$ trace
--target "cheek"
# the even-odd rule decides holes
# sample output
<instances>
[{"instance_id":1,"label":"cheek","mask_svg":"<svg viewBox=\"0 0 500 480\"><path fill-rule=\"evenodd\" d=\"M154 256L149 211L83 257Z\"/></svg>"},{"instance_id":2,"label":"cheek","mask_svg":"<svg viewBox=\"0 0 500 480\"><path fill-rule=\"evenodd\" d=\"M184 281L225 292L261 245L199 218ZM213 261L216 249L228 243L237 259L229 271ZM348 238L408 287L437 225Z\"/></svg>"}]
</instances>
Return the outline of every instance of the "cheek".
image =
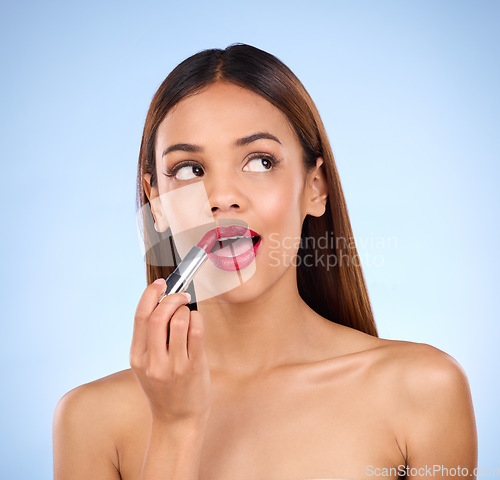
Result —
<instances>
[{"instance_id":1,"label":"cheek","mask_svg":"<svg viewBox=\"0 0 500 480\"><path fill-rule=\"evenodd\" d=\"M300 242L300 238L302 226L302 200L303 190L302 185L298 180L292 181L288 180L283 186L277 185L260 198L259 207L259 216L262 220L262 224L266 227L267 244L265 248L269 259L269 265L280 267L284 265L289 265L292 258L296 255Z\"/></svg>"},{"instance_id":2,"label":"cheek","mask_svg":"<svg viewBox=\"0 0 500 480\"><path fill-rule=\"evenodd\" d=\"M261 211L268 221L275 225L288 226L291 228L296 228L296 223L301 223L302 211L302 197L303 191L301 182L296 179L284 179L284 181L277 183L264 194L260 196L259 206Z\"/></svg>"},{"instance_id":3,"label":"cheek","mask_svg":"<svg viewBox=\"0 0 500 480\"><path fill-rule=\"evenodd\" d=\"M163 209L165 213L166 219L171 230L176 247L181 257L185 256L191 247L199 241L207 230L215 227L215 222L211 216L207 216L206 210L208 203L208 198L203 182L195 182L176 189L165 191L160 196Z\"/></svg>"}]
</instances>

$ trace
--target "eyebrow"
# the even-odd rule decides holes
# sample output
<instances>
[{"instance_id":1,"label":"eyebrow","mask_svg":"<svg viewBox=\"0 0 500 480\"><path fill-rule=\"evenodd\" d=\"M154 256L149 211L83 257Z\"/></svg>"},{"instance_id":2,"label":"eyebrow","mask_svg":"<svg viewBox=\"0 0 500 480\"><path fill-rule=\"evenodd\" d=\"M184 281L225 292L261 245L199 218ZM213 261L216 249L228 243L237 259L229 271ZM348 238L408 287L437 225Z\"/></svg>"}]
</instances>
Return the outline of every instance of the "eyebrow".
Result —
<instances>
[{"instance_id":1,"label":"eyebrow","mask_svg":"<svg viewBox=\"0 0 500 480\"><path fill-rule=\"evenodd\" d=\"M234 143L234 147L240 147L245 146L251 143L260 139L266 139L275 141L281 145L280 140L275 136L269 133L265 132L259 132L237 139ZM162 154L162 158L169 153L173 151L182 151L194 153L201 152L204 150L201 146L192 144L183 143L179 143L170 146L164 150Z\"/></svg>"}]
</instances>

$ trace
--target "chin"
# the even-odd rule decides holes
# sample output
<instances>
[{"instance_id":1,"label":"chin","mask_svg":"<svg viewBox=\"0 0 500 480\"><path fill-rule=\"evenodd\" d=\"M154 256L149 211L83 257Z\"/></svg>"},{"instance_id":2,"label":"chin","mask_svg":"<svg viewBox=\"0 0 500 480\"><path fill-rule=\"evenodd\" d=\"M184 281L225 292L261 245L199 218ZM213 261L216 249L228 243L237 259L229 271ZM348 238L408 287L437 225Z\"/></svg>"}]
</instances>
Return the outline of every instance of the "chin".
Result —
<instances>
[{"instance_id":1,"label":"chin","mask_svg":"<svg viewBox=\"0 0 500 480\"><path fill-rule=\"evenodd\" d=\"M213 285L206 288L195 282L195 289L197 302L199 301L207 303L217 302L228 303L244 303L257 300L262 293L267 287L260 282L255 278L253 277L241 283L240 281L237 286L228 286L226 282L225 288L219 288L217 291Z\"/></svg>"},{"instance_id":2,"label":"chin","mask_svg":"<svg viewBox=\"0 0 500 480\"><path fill-rule=\"evenodd\" d=\"M294 268L287 268L279 272L274 268L267 268L253 268L250 275L245 278L245 269L240 271L244 280L237 285L220 292L214 292L213 281L212 277L212 287L206 290L195 281L195 288L197 300L207 302L205 303L218 302L236 304L240 304L258 301L266 293L276 287L287 273L293 275L293 282L296 278Z\"/></svg>"}]
</instances>

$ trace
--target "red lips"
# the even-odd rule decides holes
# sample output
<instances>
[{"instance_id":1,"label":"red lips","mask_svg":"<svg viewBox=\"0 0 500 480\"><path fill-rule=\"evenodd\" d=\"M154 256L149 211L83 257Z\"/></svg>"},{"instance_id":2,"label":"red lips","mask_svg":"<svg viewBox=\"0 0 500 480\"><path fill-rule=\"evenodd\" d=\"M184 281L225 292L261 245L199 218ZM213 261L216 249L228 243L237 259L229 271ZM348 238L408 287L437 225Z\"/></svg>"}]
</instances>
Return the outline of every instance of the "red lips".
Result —
<instances>
[{"instance_id":1,"label":"red lips","mask_svg":"<svg viewBox=\"0 0 500 480\"><path fill-rule=\"evenodd\" d=\"M197 245L206 251L211 262L217 267L223 270L230 271L241 270L249 265L254 259L261 241L260 235L256 232L246 227L239 225L228 225L216 227L208 232ZM241 237L241 240L236 240L226 247L220 240L231 237Z\"/></svg>"}]
</instances>

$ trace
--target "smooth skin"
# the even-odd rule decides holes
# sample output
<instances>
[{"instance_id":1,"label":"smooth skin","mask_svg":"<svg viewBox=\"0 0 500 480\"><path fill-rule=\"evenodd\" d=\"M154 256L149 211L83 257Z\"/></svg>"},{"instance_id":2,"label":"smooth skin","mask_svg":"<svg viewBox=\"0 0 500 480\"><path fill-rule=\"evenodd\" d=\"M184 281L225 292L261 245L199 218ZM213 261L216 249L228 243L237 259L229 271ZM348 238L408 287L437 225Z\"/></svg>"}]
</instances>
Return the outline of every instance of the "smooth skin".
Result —
<instances>
[{"instance_id":1,"label":"smooth skin","mask_svg":"<svg viewBox=\"0 0 500 480\"><path fill-rule=\"evenodd\" d=\"M169 295L157 306L165 287L164 281L148 285L136 309L130 357L131 368L79 387L66 394L58 404L54 419L54 480L110 480L277 480L395 478L407 462L407 479L457 478L456 467L472 472L477 463L477 436L469 385L463 369L451 356L427 344L379 339L320 317L298 295L294 264L271 265L271 235L296 237L306 215L323 215L327 192L319 157L316 168L306 175L301 163L300 145L282 113L260 96L234 85L218 82L197 95L182 100L160 125L157 149L181 142L204 146L201 153L174 152L158 165L160 183L152 189L148 175L144 184L158 226L176 223L176 212L163 212L155 201L161 193L190 182L204 181L211 207L208 213L219 219L240 218L262 236L262 244L255 261L255 274L243 285L210 300L198 302L198 312L188 310L184 294ZM177 180L160 174L165 168L187 159L201 163L202 176L189 175L196 170L184 169ZM272 132L282 143L264 139L236 148L233 140L258 131ZM282 161L275 169L248 156L256 152L273 154ZM293 252L293 246L282 244L274 250L287 259ZM166 346L166 330L170 321L170 338Z\"/></svg>"}]
</instances>

